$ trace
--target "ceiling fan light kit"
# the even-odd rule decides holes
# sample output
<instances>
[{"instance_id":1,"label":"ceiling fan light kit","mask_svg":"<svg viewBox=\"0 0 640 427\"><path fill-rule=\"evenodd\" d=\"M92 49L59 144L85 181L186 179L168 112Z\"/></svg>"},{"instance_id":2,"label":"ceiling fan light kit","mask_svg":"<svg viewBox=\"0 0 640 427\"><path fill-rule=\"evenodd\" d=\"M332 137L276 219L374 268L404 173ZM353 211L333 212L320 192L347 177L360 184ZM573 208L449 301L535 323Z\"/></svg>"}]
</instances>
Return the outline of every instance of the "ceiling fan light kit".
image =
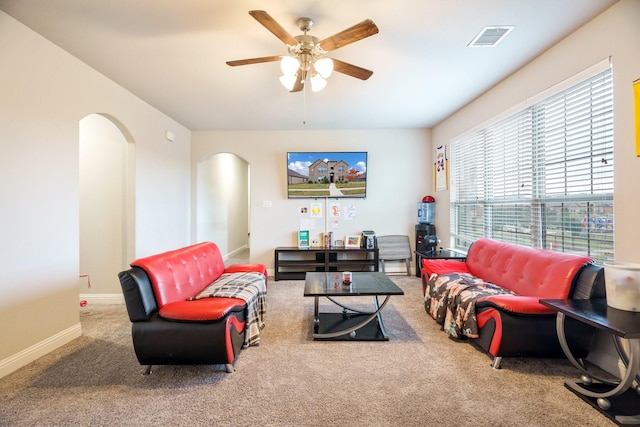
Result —
<instances>
[{"instance_id":1,"label":"ceiling fan light kit","mask_svg":"<svg viewBox=\"0 0 640 427\"><path fill-rule=\"evenodd\" d=\"M295 75L300 67L300 62L298 59L291 56L284 56L280 62L281 70L285 76Z\"/></svg>"},{"instance_id":2,"label":"ceiling fan light kit","mask_svg":"<svg viewBox=\"0 0 640 427\"><path fill-rule=\"evenodd\" d=\"M287 90L291 91L293 88L296 82L296 75L294 74L292 75L282 75L279 79L281 83Z\"/></svg>"},{"instance_id":3,"label":"ceiling fan light kit","mask_svg":"<svg viewBox=\"0 0 640 427\"><path fill-rule=\"evenodd\" d=\"M297 20L298 26L304 34L293 37L266 12L258 10L248 12L257 21L287 45L289 56L273 56L231 61L227 61L227 65L234 66L276 61L280 60L280 67L283 74L279 79L283 86L291 92L297 92L303 90L307 77L310 82L312 91L316 92L322 90L327 84L326 79L335 71L363 80L368 79L374 72L357 66L324 56L329 52L357 41L378 33L378 27L370 20L366 20L323 40L307 34L313 25L313 20L305 17Z\"/></svg>"},{"instance_id":4,"label":"ceiling fan light kit","mask_svg":"<svg viewBox=\"0 0 640 427\"><path fill-rule=\"evenodd\" d=\"M317 72L321 76L326 79L332 74L334 68L332 58L328 58L324 57L326 58L321 58L315 61L314 67Z\"/></svg>"},{"instance_id":5,"label":"ceiling fan light kit","mask_svg":"<svg viewBox=\"0 0 640 427\"><path fill-rule=\"evenodd\" d=\"M316 73L317 74L312 74L311 79L310 77L311 87L313 92L317 92L321 90L326 86L327 82L327 81L318 74Z\"/></svg>"}]
</instances>

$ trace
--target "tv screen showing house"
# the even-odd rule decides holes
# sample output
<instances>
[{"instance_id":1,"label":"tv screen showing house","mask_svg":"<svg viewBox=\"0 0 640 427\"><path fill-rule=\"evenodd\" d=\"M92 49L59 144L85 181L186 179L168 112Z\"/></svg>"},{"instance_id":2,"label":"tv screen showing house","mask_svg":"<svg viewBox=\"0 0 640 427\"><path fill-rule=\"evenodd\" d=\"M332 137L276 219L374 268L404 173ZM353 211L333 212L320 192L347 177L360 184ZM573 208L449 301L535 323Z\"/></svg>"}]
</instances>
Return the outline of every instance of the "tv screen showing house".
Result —
<instances>
[{"instance_id":1,"label":"tv screen showing house","mask_svg":"<svg viewBox=\"0 0 640 427\"><path fill-rule=\"evenodd\" d=\"M287 192L288 198L365 198L367 193L367 152L287 152Z\"/></svg>"}]
</instances>

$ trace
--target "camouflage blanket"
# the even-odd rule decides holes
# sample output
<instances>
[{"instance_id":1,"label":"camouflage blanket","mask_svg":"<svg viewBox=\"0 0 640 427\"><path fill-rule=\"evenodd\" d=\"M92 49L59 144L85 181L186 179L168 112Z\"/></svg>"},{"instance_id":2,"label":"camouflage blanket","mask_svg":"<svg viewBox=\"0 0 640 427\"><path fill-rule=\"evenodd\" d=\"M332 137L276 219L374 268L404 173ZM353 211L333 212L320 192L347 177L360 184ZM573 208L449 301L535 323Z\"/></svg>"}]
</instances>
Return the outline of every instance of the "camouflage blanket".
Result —
<instances>
[{"instance_id":1,"label":"camouflage blanket","mask_svg":"<svg viewBox=\"0 0 640 427\"><path fill-rule=\"evenodd\" d=\"M245 329L245 335L243 348L253 345L258 345L260 340L260 331L265 327L264 318L266 311L266 282L263 274L255 272L240 272L236 273L224 273L215 281L195 296L189 299L192 300L209 297L219 297L238 298L244 300L247 305L246 313L247 325Z\"/></svg>"},{"instance_id":2,"label":"camouflage blanket","mask_svg":"<svg viewBox=\"0 0 640 427\"><path fill-rule=\"evenodd\" d=\"M432 274L426 286L424 299L425 309L437 322L442 325L444 331L456 338L479 338L479 333L476 315L476 301L481 298L494 295L515 295L515 293L466 273L449 273L445 274Z\"/></svg>"}]
</instances>

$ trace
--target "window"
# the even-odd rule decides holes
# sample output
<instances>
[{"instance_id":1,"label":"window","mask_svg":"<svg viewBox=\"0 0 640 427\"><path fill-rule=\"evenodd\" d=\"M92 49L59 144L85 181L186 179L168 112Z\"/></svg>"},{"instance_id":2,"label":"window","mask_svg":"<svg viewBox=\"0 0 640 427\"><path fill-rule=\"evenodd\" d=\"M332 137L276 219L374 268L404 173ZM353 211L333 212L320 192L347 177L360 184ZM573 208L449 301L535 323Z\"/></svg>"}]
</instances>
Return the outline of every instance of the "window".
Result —
<instances>
[{"instance_id":1,"label":"window","mask_svg":"<svg viewBox=\"0 0 640 427\"><path fill-rule=\"evenodd\" d=\"M552 90L517 110L451 141L451 232L455 247L465 249L476 239L486 236L502 241L591 256L599 263L613 261L613 97L611 68L607 60L606 65L600 64L579 77Z\"/></svg>"}]
</instances>

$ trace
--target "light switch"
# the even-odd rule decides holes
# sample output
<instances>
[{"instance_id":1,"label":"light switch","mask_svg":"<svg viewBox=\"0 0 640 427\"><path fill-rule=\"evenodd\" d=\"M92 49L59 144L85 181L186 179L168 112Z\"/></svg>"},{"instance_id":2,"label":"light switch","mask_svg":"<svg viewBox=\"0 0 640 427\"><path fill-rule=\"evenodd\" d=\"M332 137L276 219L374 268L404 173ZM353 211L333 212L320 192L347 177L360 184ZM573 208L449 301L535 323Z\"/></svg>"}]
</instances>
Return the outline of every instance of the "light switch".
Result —
<instances>
[{"instance_id":1,"label":"light switch","mask_svg":"<svg viewBox=\"0 0 640 427\"><path fill-rule=\"evenodd\" d=\"M272 201L263 201L262 204L263 208L271 208L272 206Z\"/></svg>"}]
</instances>

